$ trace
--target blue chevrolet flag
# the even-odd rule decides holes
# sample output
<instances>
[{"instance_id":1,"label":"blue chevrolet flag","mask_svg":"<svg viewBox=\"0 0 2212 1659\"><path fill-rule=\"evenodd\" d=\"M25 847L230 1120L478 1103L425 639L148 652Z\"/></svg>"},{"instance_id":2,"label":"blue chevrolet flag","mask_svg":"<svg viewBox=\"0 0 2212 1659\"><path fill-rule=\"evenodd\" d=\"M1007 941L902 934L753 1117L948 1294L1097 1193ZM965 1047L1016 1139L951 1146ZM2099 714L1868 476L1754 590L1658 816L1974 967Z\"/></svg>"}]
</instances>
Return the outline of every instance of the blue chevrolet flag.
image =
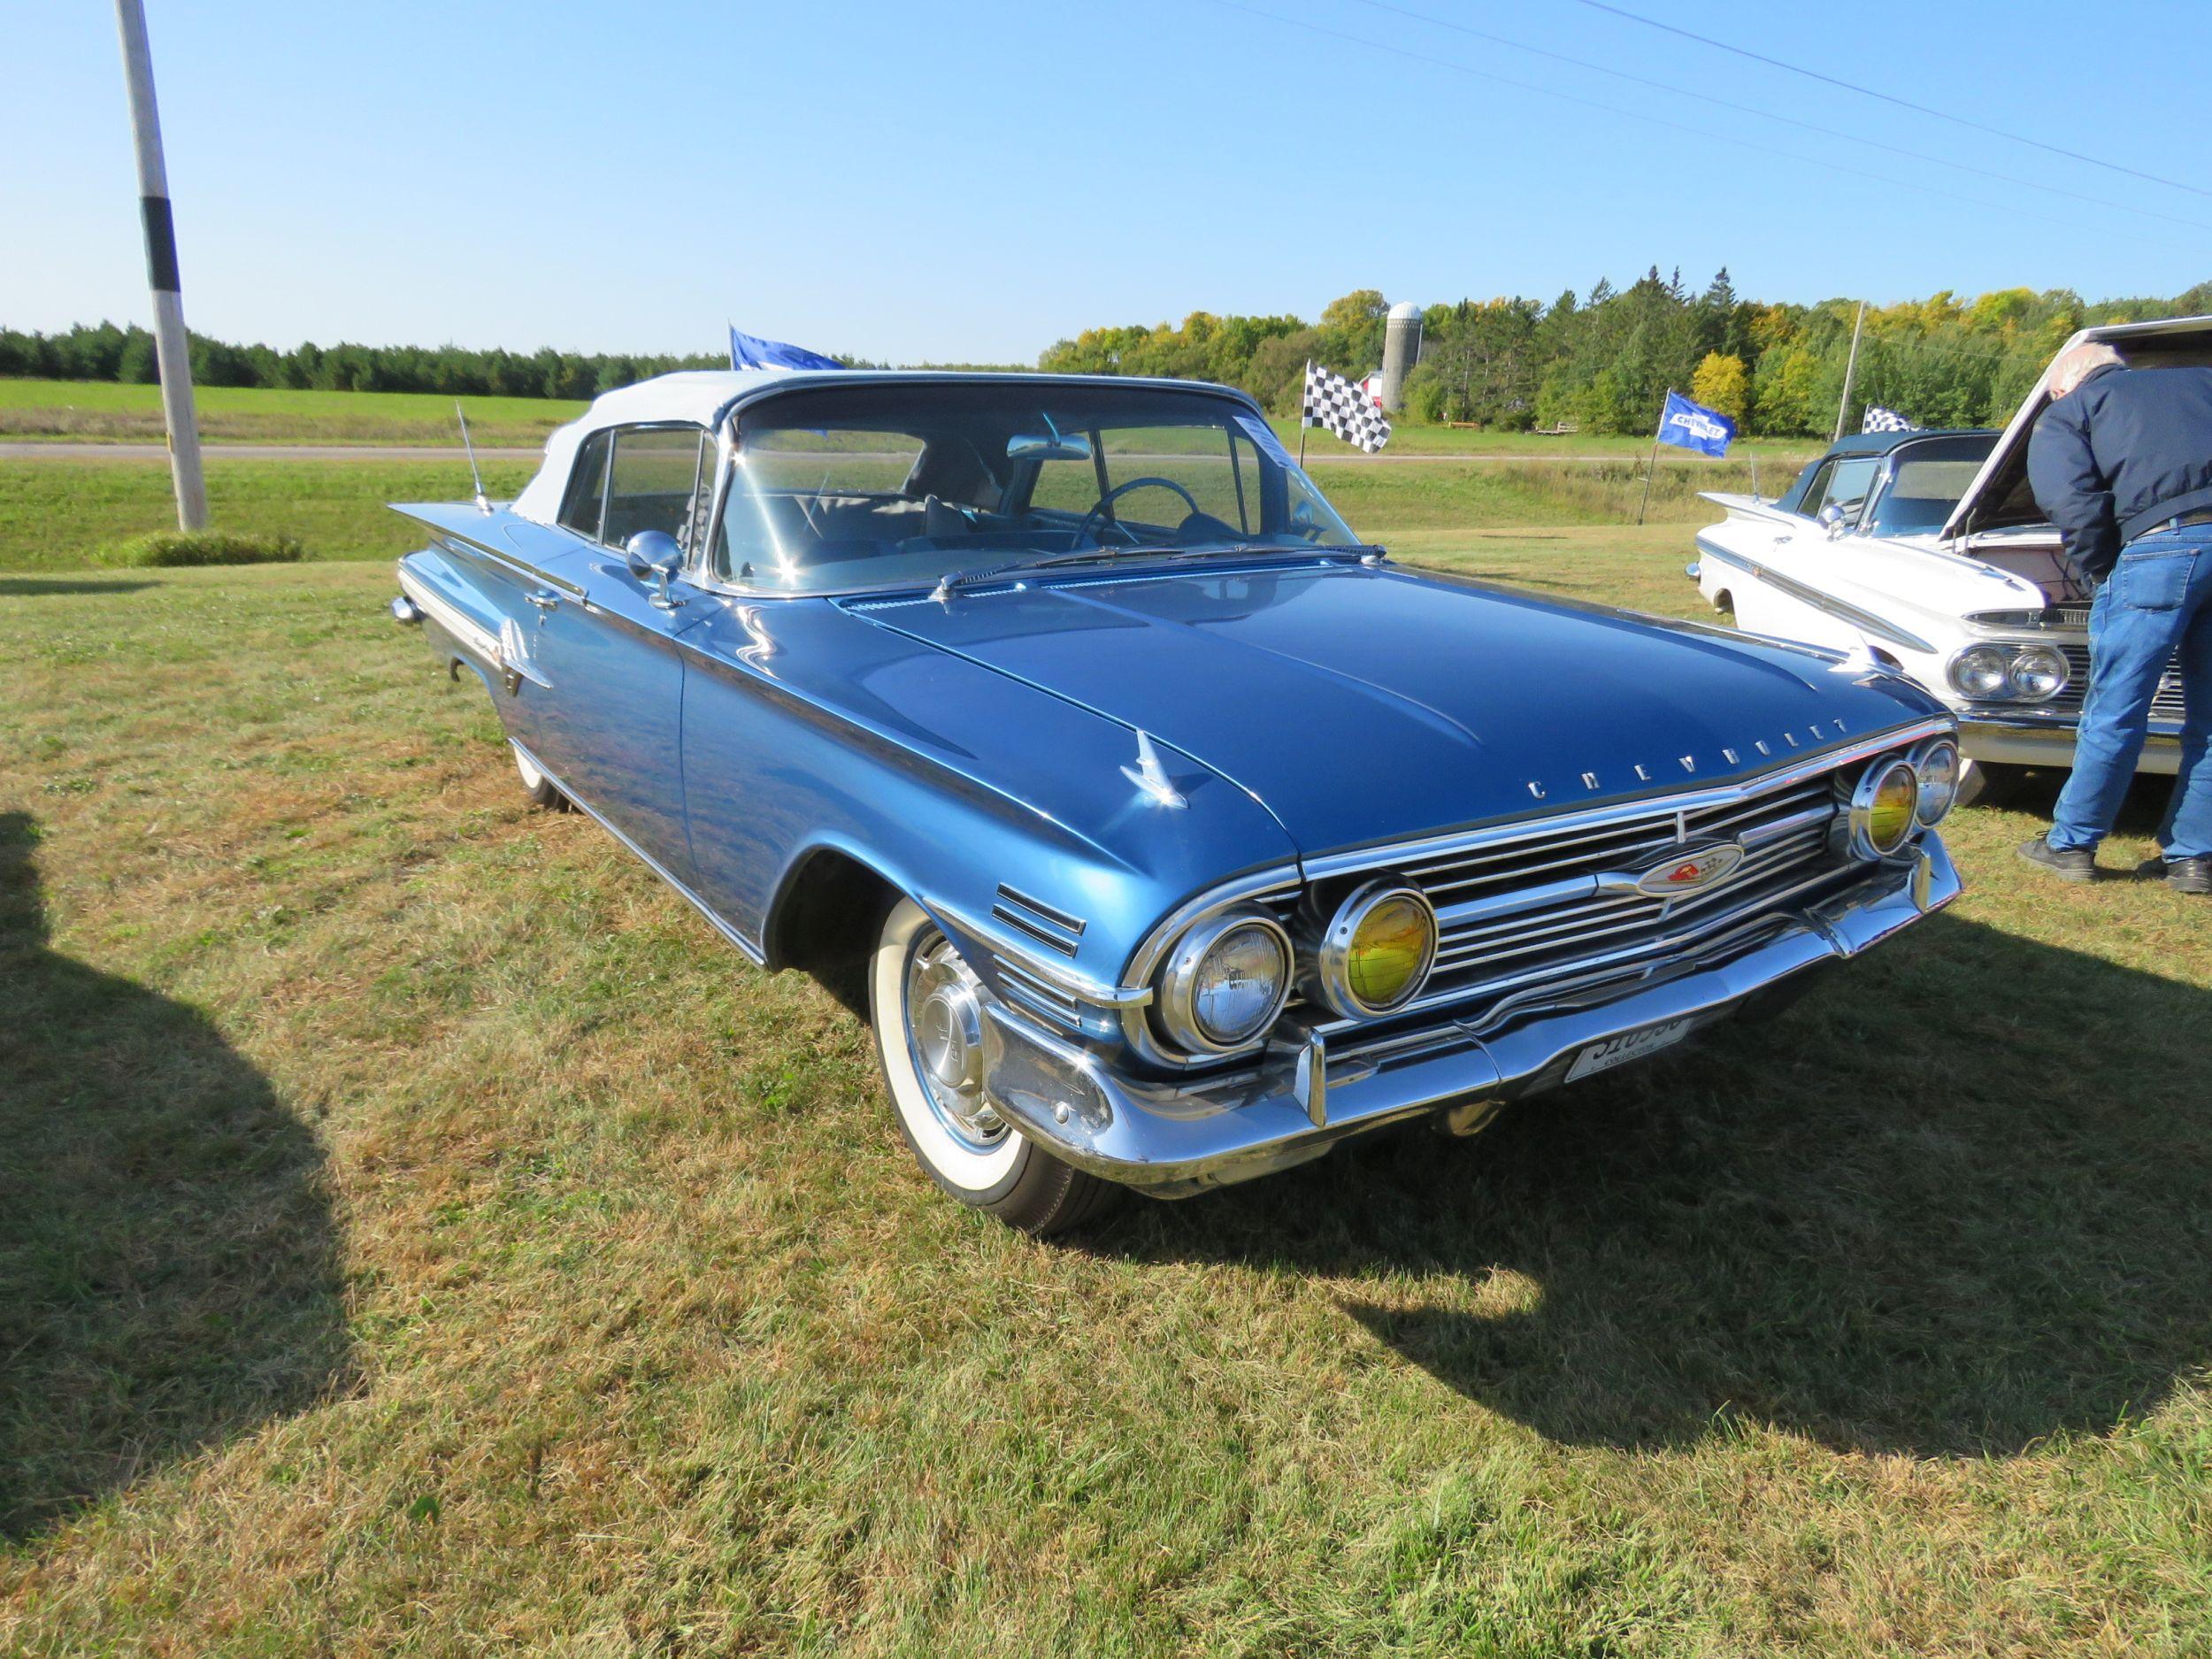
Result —
<instances>
[{"instance_id":1,"label":"blue chevrolet flag","mask_svg":"<svg viewBox=\"0 0 2212 1659\"><path fill-rule=\"evenodd\" d=\"M732 365L733 369L772 367L841 370L846 366L839 361L800 347L753 336L738 330L732 325L729 329Z\"/></svg>"},{"instance_id":2,"label":"blue chevrolet flag","mask_svg":"<svg viewBox=\"0 0 2212 1659\"><path fill-rule=\"evenodd\" d=\"M1733 420L1670 390L1656 436L1661 442L1700 451L1715 457L1724 457L1737 430Z\"/></svg>"}]
</instances>

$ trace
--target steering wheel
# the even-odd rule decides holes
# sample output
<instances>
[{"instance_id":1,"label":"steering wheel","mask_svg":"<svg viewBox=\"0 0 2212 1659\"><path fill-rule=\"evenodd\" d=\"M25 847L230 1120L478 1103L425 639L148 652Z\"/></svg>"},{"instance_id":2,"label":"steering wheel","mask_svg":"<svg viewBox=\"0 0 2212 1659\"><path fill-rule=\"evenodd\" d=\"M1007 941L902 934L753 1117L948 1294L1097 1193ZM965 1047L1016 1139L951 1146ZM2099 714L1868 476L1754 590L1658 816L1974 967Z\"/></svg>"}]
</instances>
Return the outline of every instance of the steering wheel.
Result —
<instances>
[{"instance_id":1,"label":"steering wheel","mask_svg":"<svg viewBox=\"0 0 2212 1659\"><path fill-rule=\"evenodd\" d=\"M1112 511L1113 503L1125 494L1143 487L1157 487L1170 490L1180 496L1194 515L1203 512L1190 492L1181 485L1171 480L1153 475L1146 475L1129 480L1108 490L1086 514L1077 526L1075 536L1078 543L1092 532L1094 521L1102 519L1112 523L1126 535L1131 534L1119 525Z\"/></svg>"}]
</instances>

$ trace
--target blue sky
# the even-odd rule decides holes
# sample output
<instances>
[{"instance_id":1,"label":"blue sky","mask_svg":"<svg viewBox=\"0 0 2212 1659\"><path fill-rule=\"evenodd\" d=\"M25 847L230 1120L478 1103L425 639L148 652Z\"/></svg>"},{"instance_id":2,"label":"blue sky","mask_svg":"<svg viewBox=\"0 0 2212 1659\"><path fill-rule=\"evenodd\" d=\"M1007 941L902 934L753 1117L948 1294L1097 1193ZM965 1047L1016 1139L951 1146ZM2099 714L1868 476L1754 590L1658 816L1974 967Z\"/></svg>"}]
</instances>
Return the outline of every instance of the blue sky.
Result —
<instances>
[{"instance_id":1,"label":"blue sky","mask_svg":"<svg viewBox=\"0 0 2212 1659\"><path fill-rule=\"evenodd\" d=\"M1766 70L1563 0L1402 0L1402 7L1815 123L2093 197L2083 202L1725 111L1470 38L1359 0L941 0L941 4L306 4L254 0L148 0L190 323L218 336L611 350L713 349L726 316L755 333L886 359L1024 359L1091 324L1179 319L1190 311L1316 313L1333 296L1363 285L1423 303L1626 281L1655 261L1700 285L1723 263L1747 296L1892 298L2021 284L2104 296L2172 293L2212 275L2212 197L2134 180ZM1619 0L1622 5L1957 113L2212 189L2200 100L2170 68L2212 44L2212 12L2197 0L2085 7L2045 0L1849 6ZM96 0L0 0L10 92L0 103L0 322L27 328L149 314L112 12ZM1725 134L1711 140L1464 73L1468 68Z\"/></svg>"}]
</instances>

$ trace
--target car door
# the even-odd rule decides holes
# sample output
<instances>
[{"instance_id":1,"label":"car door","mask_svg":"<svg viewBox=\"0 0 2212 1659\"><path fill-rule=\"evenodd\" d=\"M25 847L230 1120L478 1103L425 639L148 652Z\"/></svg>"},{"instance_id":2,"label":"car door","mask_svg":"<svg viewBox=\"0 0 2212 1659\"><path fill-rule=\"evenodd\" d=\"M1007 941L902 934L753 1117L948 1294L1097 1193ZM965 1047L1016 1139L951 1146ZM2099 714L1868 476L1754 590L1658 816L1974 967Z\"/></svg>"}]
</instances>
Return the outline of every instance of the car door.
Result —
<instances>
[{"instance_id":1,"label":"car door","mask_svg":"<svg viewBox=\"0 0 2212 1659\"><path fill-rule=\"evenodd\" d=\"M1834 603L1838 584L1847 579L1849 559L1863 547L1848 534L1873 487L1882 464L1879 457L1846 455L1824 457L1799 495L1790 521L1772 536L1764 550L1765 578L1744 583L1732 594L1738 624L1747 630L1847 650L1862 641L1861 632ZM1833 537L1817 518L1823 507L1833 504L1844 512L1845 534Z\"/></svg>"},{"instance_id":2,"label":"car door","mask_svg":"<svg viewBox=\"0 0 2212 1659\"><path fill-rule=\"evenodd\" d=\"M588 442L606 442L603 466L581 452L574 475L585 488L563 504L562 524L586 546L581 559L563 568L575 578L581 593L542 595L532 643L533 661L545 680L535 730L539 759L568 794L678 880L687 880L691 864L685 818L680 733L685 672L679 637L703 619L711 602L705 594L678 580L664 603L658 584L641 581L628 568L622 544L641 530L659 530L684 541L694 519L694 503L710 481L713 448L700 426L666 425L615 428ZM593 501L588 485L596 475L600 495Z\"/></svg>"}]
</instances>

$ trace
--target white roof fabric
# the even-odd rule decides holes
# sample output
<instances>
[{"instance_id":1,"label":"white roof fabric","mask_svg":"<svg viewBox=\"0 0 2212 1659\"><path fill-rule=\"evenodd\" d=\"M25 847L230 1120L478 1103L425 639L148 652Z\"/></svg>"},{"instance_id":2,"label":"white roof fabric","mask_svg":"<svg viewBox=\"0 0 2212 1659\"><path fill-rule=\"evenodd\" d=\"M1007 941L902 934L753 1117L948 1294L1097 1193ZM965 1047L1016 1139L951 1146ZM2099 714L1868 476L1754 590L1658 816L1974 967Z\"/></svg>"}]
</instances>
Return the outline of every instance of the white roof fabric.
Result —
<instances>
[{"instance_id":1,"label":"white roof fabric","mask_svg":"<svg viewBox=\"0 0 2212 1659\"><path fill-rule=\"evenodd\" d=\"M518 516L550 525L555 521L571 467L582 440L593 432L613 426L657 422L684 422L707 426L736 398L767 383L796 377L803 372L778 369L686 371L662 375L600 395L580 418L557 429L549 438L539 472L516 499L511 510Z\"/></svg>"}]
</instances>

